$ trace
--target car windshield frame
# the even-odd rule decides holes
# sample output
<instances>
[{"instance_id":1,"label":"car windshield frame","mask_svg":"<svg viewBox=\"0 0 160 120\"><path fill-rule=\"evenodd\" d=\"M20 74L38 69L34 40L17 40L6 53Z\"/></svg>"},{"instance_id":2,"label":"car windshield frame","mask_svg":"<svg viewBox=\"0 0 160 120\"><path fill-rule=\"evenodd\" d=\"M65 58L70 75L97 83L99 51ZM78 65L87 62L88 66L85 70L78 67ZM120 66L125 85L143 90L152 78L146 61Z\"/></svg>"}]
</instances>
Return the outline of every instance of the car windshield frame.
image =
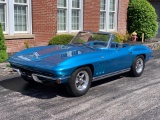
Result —
<instances>
[{"instance_id":1,"label":"car windshield frame","mask_svg":"<svg viewBox=\"0 0 160 120\"><path fill-rule=\"evenodd\" d=\"M101 32L97 32L83 31L79 31L75 37L71 40L69 44L79 44L86 45L84 44L88 42L80 43L82 42L77 42L77 38L78 39L80 35L84 33L84 34L88 34L93 35L94 34L105 35L109 36L107 44L107 46L102 48L110 48L112 41L114 38L114 34L107 32L103 32L99 31ZM90 40L92 41L95 42L93 41L98 42L104 42L106 41L97 40L99 41L94 40Z\"/></svg>"}]
</instances>

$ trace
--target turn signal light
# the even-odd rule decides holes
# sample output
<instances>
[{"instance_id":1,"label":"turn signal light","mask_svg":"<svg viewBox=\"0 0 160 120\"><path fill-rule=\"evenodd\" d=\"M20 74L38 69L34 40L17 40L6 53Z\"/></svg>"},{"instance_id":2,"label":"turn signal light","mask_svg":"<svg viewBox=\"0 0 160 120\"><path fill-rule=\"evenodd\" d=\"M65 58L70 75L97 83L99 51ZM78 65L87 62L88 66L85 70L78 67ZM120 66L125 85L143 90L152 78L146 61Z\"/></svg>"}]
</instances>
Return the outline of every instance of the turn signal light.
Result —
<instances>
[{"instance_id":1,"label":"turn signal light","mask_svg":"<svg viewBox=\"0 0 160 120\"><path fill-rule=\"evenodd\" d=\"M61 80L58 79L57 82L59 84L61 84Z\"/></svg>"}]
</instances>

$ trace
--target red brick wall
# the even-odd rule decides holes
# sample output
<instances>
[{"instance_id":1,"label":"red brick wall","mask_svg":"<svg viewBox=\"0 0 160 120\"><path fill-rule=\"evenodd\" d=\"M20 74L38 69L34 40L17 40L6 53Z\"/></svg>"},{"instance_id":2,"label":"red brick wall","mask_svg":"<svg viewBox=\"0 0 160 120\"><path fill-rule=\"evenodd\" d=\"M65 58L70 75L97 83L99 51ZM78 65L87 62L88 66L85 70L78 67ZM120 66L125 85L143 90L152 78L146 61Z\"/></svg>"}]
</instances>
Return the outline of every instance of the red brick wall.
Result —
<instances>
[{"instance_id":1,"label":"red brick wall","mask_svg":"<svg viewBox=\"0 0 160 120\"><path fill-rule=\"evenodd\" d=\"M94 32L99 31L100 10L100 0L84 0L84 30L87 30L96 31ZM119 0L118 7L118 32L122 33L126 33L127 25L127 12L128 4L129 0Z\"/></svg>"},{"instance_id":2,"label":"red brick wall","mask_svg":"<svg viewBox=\"0 0 160 120\"><path fill-rule=\"evenodd\" d=\"M6 40L7 50L7 52L16 52L24 49L25 47L24 42L29 41L30 46L34 46L47 45L49 40L55 35L56 35L57 29L57 0L32 0L32 34L36 35L35 36L35 38L31 39L14 39Z\"/></svg>"},{"instance_id":3,"label":"red brick wall","mask_svg":"<svg viewBox=\"0 0 160 120\"><path fill-rule=\"evenodd\" d=\"M32 33L33 33L35 37L34 38L29 40L30 44L30 46L34 46L47 45L49 40L57 33L57 0L32 0ZM83 24L84 30L90 30L95 32L99 31L100 13L100 0L84 0L84 26ZM118 11L118 32L123 33L127 32L126 31L127 25L127 15L128 1L130 0L119 0ZM21 50L25 48L24 42L28 40L29 39L18 39L14 40L6 40L6 43L8 47L7 50L9 52L16 52Z\"/></svg>"},{"instance_id":4,"label":"red brick wall","mask_svg":"<svg viewBox=\"0 0 160 120\"><path fill-rule=\"evenodd\" d=\"M29 45L30 47L35 46L35 42L34 39L19 39L21 40L17 39L13 39L15 40L6 40L7 50L8 53L13 53L19 51L20 51L26 48L24 43L27 42L29 42Z\"/></svg>"},{"instance_id":5,"label":"red brick wall","mask_svg":"<svg viewBox=\"0 0 160 120\"><path fill-rule=\"evenodd\" d=\"M32 0L32 21L33 33L35 36L36 45L44 45L48 44L48 41L56 34L57 30L57 0Z\"/></svg>"},{"instance_id":6,"label":"red brick wall","mask_svg":"<svg viewBox=\"0 0 160 120\"><path fill-rule=\"evenodd\" d=\"M100 0L84 0L84 30L90 30L94 32L95 32L99 31L99 27L100 15Z\"/></svg>"},{"instance_id":7,"label":"red brick wall","mask_svg":"<svg viewBox=\"0 0 160 120\"><path fill-rule=\"evenodd\" d=\"M122 33L126 33L127 27L127 12L129 0L119 0L118 11L118 32Z\"/></svg>"}]
</instances>

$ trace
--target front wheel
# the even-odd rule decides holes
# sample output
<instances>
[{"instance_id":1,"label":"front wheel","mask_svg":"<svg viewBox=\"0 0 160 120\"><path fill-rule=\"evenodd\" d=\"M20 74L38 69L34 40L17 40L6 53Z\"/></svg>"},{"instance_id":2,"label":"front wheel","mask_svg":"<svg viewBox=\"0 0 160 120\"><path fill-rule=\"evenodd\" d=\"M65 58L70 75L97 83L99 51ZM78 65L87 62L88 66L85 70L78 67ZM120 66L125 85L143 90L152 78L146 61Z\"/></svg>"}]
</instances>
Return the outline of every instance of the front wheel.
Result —
<instances>
[{"instance_id":1,"label":"front wheel","mask_svg":"<svg viewBox=\"0 0 160 120\"><path fill-rule=\"evenodd\" d=\"M74 71L71 76L67 85L67 89L70 94L74 96L81 96L85 94L86 94L89 89L91 85L92 75L92 73L89 67L84 67L80 68Z\"/></svg>"},{"instance_id":2,"label":"front wheel","mask_svg":"<svg viewBox=\"0 0 160 120\"><path fill-rule=\"evenodd\" d=\"M145 67L144 58L144 56L142 55L138 56L137 56L134 61L131 67L131 72L130 70L131 74L135 77L138 77L142 75L140 74L142 74Z\"/></svg>"}]
</instances>

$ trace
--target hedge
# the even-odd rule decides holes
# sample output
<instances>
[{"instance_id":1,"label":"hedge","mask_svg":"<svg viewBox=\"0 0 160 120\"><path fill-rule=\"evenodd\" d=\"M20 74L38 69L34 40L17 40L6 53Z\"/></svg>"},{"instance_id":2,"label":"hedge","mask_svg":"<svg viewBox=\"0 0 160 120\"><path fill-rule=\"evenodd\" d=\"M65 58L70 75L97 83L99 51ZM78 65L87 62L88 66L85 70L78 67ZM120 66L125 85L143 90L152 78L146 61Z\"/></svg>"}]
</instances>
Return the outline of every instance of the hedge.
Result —
<instances>
[{"instance_id":1,"label":"hedge","mask_svg":"<svg viewBox=\"0 0 160 120\"><path fill-rule=\"evenodd\" d=\"M49 42L49 45L65 45L69 43L73 38L75 36L68 34L59 34L61 35L57 35L52 38ZM115 36L113 41L119 42L119 43L124 41L128 41L126 40L130 39L130 37L128 33L126 34L115 33L117 32L113 33ZM103 41L107 41L105 40L109 39L109 36L105 35L101 35L95 34L97 35L94 35L92 39L94 40L98 40L99 39ZM79 38L79 42L83 42L85 41Z\"/></svg>"},{"instance_id":2,"label":"hedge","mask_svg":"<svg viewBox=\"0 0 160 120\"><path fill-rule=\"evenodd\" d=\"M65 34L60 34L62 35L57 35L52 38L49 42L49 45L65 45L69 43L73 38L74 36L73 35Z\"/></svg>"}]
</instances>

